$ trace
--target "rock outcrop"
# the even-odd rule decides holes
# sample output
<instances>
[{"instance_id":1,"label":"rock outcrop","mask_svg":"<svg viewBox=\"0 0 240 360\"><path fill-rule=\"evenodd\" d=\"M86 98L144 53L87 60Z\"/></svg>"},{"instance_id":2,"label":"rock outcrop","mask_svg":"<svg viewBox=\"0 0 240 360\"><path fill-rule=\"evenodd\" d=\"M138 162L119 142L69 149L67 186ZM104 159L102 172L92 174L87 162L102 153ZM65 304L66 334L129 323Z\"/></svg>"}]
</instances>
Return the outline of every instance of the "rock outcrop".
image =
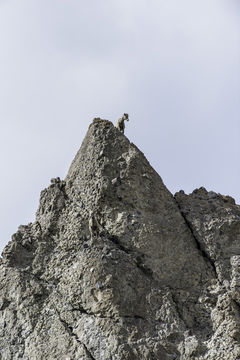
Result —
<instances>
[{"instance_id":1,"label":"rock outcrop","mask_svg":"<svg viewBox=\"0 0 240 360\"><path fill-rule=\"evenodd\" d=\"M53 178L49 187L42 191L35 222L19 228L3 251L0 267L0 360L47 360L56 359L111 360L163 360L182 359L235 360L240 359L240 208L232 198L206 191L203 187L186 196L182 190L173 197L141 152L117 129L107 120L95 119L91 125L80 149L72 163L65 181Z\"/></svg>"}]
</instances>

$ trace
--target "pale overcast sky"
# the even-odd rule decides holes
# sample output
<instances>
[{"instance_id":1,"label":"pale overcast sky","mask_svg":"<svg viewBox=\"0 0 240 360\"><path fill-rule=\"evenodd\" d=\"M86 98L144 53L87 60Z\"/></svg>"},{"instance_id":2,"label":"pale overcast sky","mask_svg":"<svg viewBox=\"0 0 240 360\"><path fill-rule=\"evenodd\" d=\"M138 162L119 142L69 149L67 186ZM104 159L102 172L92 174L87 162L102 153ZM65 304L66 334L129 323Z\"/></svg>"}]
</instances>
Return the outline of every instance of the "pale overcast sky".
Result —
<instances>
[{"instance_id":1,"label":"pale overcast sky","mask_svg":"<svg viewBox=\"0 0 240 360\"><path fill-rule=\"evenodd\" d=\"M184 188L187 193L203 185L209 190L231 195L240 203L240 140L240 0L32 0L0 0L0 119L1 123L0 142L1 170L0 184L1 248L7 243L20 224L26 224L33 221L38 206L40 191L48 186L52 177L64 177L93 117L97 116L114 121L125 112L129 113L130 121L127 125L126 134L145 154L172 193Z\"/></svg>"}]
</instances>

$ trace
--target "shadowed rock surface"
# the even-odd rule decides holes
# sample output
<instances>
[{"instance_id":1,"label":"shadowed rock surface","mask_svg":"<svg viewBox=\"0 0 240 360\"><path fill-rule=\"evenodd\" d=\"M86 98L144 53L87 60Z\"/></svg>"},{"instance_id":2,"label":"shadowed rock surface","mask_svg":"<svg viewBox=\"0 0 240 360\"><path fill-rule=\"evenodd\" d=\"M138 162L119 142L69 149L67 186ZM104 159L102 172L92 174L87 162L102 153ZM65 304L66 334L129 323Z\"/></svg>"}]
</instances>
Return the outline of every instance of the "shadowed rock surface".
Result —
<instances>
[{"instance_id":1,"label":"shadowed rock surface","mask_svg":"<svg viewBox=\"0 0 240 360\"><path fill-rule=\"evenodd\" d=\"M91 125L80 149L72 163L65 181L53 178L49 187L41 192L40 202L35 222L19 228L3 251L0 268L0 360L16 359L31 360L39 359L128 360L216 359L233 360L240 359L240 208L232 198L206 191L203 187L186 196L182 190L173 197L141 152L117 129L107 120L95 119Z\"/></svg>"}]
</instances>

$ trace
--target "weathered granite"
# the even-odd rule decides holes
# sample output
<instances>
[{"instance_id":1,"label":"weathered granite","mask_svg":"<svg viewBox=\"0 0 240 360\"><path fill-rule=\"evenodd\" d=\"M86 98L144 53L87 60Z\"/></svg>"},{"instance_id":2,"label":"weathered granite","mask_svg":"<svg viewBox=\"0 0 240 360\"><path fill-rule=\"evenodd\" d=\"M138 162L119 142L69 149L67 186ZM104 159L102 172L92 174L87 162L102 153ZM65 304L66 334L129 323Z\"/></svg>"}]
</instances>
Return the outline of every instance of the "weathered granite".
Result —
<instances>
[{"instance_id":1,"label":"weathered granite","mask_svg":"<svg viewBox=\"0 0 240 360\"><path fill-rule=\"evenodd\" d=\"M53 178L49 187L42 191L35 222L19 228L3 251L0 267L0 360L16 359L33 360L58 359L109 360L154 359L167 360L174 359L191 360L216 359L233 360L240 359L240 208L232 198L219 195L201 188L186 196L182 190L173 197L141 152L107 120L95 119L91 125L80 149L72 163L65 181ZM89 229L89 219L92 215L97 227L92 233Z\"/></svg>"}]
</instances>

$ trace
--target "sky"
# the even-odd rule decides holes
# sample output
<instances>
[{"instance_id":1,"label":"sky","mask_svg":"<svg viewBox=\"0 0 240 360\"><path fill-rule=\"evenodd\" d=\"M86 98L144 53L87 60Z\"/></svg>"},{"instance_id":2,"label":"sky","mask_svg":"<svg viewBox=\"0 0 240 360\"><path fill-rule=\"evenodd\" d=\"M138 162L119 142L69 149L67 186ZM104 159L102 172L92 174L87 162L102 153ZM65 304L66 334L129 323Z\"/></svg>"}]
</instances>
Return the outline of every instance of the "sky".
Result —
<instances>
[{"instance_id":1,"label":"sky","mask_svg":"<svg viewBox=\"0 0 240 360\"><path fill-rule=\"evenodd\" d=\"M129 113L130 120L126 125L125 135L143 151L151 164L160 175L168 189L173 193L182 189L189 193L201 186L219 193L232 196L240 204L240 140L240 4L239 0L43 0L0 0L0 155L1 165L0 188L0 250L5 246L20 224L33 223L39 202L40 191L47 187L52 177L64 178L93 118L100 117L115 122L125 112Z\"/></svg>"}]
</instances>

